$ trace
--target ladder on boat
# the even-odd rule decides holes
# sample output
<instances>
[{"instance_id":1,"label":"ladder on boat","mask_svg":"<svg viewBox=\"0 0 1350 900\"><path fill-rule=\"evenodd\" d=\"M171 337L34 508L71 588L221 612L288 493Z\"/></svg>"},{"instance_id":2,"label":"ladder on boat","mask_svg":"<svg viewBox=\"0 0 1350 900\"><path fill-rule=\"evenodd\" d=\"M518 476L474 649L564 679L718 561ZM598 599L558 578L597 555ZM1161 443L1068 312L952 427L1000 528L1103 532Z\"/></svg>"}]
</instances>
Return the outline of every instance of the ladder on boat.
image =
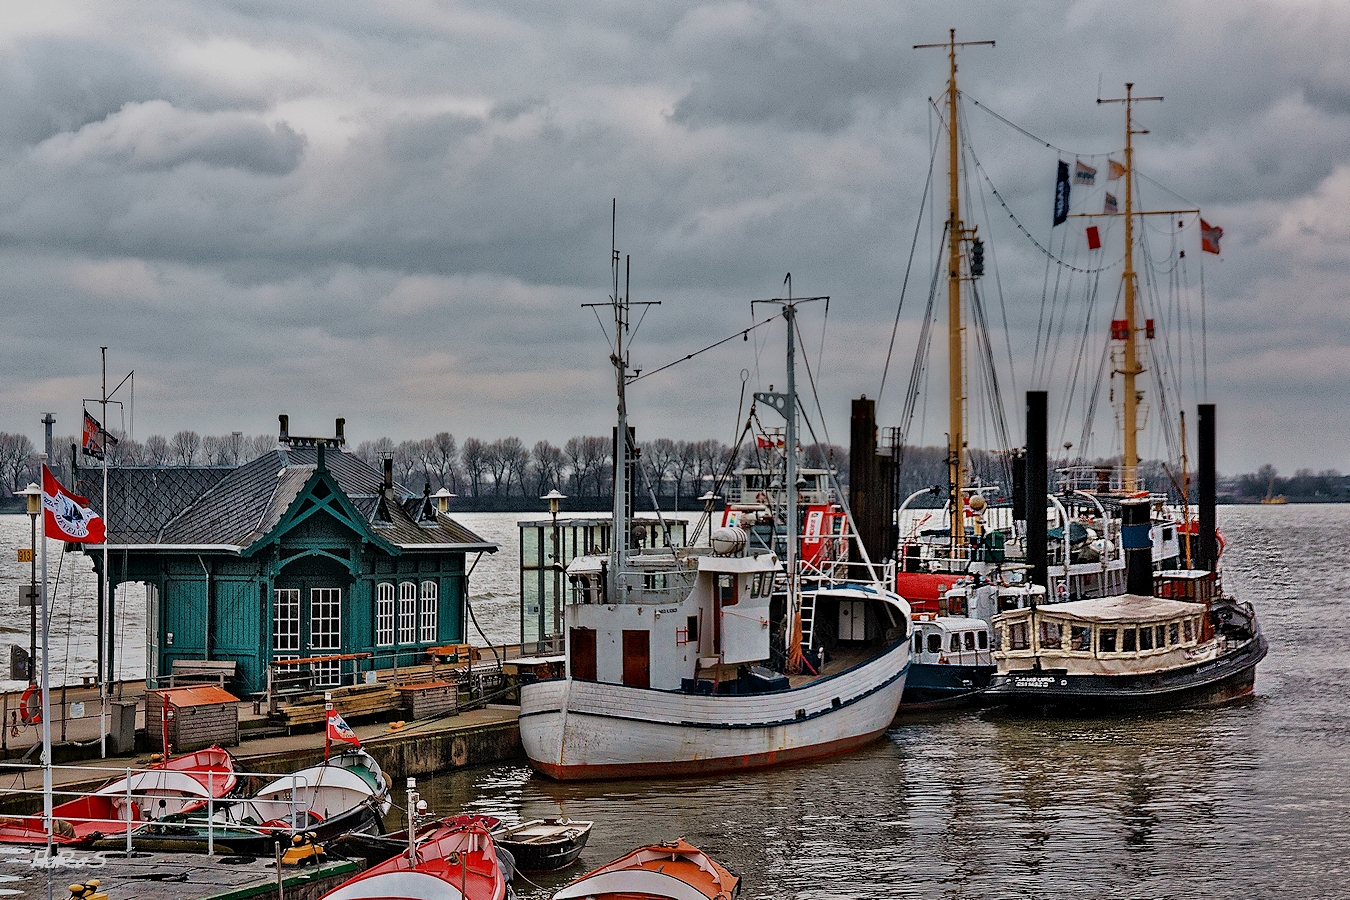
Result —
<instances>
[{"instance_id":1,"label":"ladder on boat","mask_svg":"<svg viewBox=\"0 0 1350 900\"><path fill-rule=\"evenodd\" d=\"M804 653L812 647L815 606L815 593L803 593L800 600L800 614L802 630L802 637L801 648Z\"/></svg>"}]
</instances>

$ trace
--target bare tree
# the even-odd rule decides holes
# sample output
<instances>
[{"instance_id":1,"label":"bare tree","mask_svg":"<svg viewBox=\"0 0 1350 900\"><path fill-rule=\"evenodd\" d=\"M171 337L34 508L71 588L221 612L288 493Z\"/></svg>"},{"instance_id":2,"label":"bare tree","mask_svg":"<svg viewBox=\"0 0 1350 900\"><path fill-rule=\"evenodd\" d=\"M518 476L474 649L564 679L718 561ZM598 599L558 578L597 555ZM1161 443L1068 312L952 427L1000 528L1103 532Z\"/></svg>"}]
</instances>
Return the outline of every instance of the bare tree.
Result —
<instances>
[{"instance_id":1,"label":"bare tree","mask_svg":"<svg viewBox=\"0 0 1350 900\"><path fill-rule=\"evenodd\" d=\"M382 460L387 457L392 457L395 447L391 438L382 437L374 441L365 441L358 445L353 454L373 468L382 469Z\"/></svg>"},{"instance_id":2,"label":"bare tree","mask_svg":"<svg viewBox=\"0 0 1350 900\"><path fill-rule=\"evenodd\" d=\"M184 430L176 433L172 438L171 445L174 459L179 465L188 466L195 465L201 446L200 436L194 431Z\"/></svg>"},{"instance_id":3,"label":"bare tree","mask_svg":"<svg viewBox=\"0 0 1350 900\"><path fill-rule=\"evenodd\" d=\"M172 451L168 440L163 435L155 434L148 437L144 442L142 457L144 464L154 466L161 466L167 464L171 459Z\"/></svg>"},{"instance_id":4,"label":"bare tree","mask_svg":"<svg viewBox=\"0 0 1350 900\"><path fill-rule=\"evenodd\" d=\"M24 477L29 470L30 462L35 452L32 442L26 435L0 432L0 474L9 493L15 493L23 487Z\"/></svg>"},{"instance_id":5,"label":"bare tree","mask_svg":"<svg viewBox=\"0 0 1350 900\"><path fill-rule=\"evenodd\" d=\"M261 457L277 447L277 438L269 434L259 434L246 439L241 450L241 462L248 462Z\"/></svg>"},{"instance_id":6,"label":"bare tree","mask_svg":"<svg viewBox=\"0 0 1350 900\"><path fill-rule=\"evenodd\" d=\"M458 449L454 436L448 432L439 432L430 441L426 461L428 473L433 476L436 484L453 492L458 492L458 482L455 464L458 454Z\"/></svg>"},{"instance_id":7,"label":"bare tree","mask_svg":"<svg viewBox=\"0 0 1350 900\"><path fill-rule=\"evenodd\" d=\"M523 495L525 488L525 476L530 462L530 453L519 438L511 437L502 439L500 451L506 460L507 490L509 495L513 483Z\"/></svg>"},{"instance_id":8,"label":"bare tree","mask_svg":"<svg viewBox=\"0 0 1350 900\"><path fill-rule=\"evenodd\" d=\"M551 489L559 487L565 462L562 450L545 440L536 442L531 452L534 496L543 496Z\"/></svg>"},{"instance_id":9,"label":"bare tree","mask_svg":"<svg viewBox=\"0 0 1350 900\"><path fill-rule=\"evenodd\" d=\"M201 445L203 460L206 465L217 466L229 465L234 454L230 436L207 435L202 438Z\"/></svg>"},{"instance_id":10,"label":"bare tree","mask_svg":"<svg viewBox=\"0 0 1350 900\"><path fill-rule=\"evenodd\" d=\"M481 496L483 478L488 468L487 449L483 442L476 438L468 438L463 442L460 455L465 471L472 496L476 498Z\"/></svg>"},{"instance_id":11,"label":"bare tree","mask_svg":"<svg viewBox=\"0 0 1350 900\"><path fill-rule=\"evenodd\" d=\"M396 445L393 452L395 475L398 482L411 490L417 490L421 488L423 482L427 480L422 465L422 449L419 441L411 440L405 440Z\"/></svg>"}]
</instances>

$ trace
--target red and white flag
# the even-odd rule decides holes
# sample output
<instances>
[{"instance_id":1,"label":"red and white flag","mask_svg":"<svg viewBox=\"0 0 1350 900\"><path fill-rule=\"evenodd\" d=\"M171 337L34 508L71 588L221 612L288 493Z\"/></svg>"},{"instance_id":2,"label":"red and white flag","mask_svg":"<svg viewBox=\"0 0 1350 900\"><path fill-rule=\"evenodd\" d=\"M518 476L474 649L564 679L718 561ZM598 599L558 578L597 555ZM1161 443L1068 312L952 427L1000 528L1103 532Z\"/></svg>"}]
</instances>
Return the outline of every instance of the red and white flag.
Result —
<instances>
[{"instance_id":1,"label":"red and white flag","mask_svg":"<svg viewBox=\"0 0 1350 900\"><path fill-rule=\"evenodd\" d=\"M1223 235L1223 228L1211 225L1201 218L1200 222L1202 242L1202 251L1220 255L1220 241Z\"/></svg>"},{"instance_id":2,"label":"red and white flag","mask_svg":"<svg viewBox=\"0 0 1350 900\"><path fill-rule=\"evenodd\" d=\"M50 538L57 538L68 542L91 543L100 544L105 542L106 534L104 521L100 515L89 508L89 499L69 492L60 483L44 463L43 468L43 500L46 535Z\"/></svg>"},{"instance_id":3,"label":"red and white flag","mask_svg":"<svg viewBox=\"0 0 1350 900\"><path fill-rule=\"evenodd\" d=\"M783 438L779 436L772 436L760 435L756 437L757 447L761 449L784 448L785 442Z\"/></svg>"},{"instance_id":4,"label":"red and white flag","mask_svg":"<svg viewBox=\"0 0 1350 900\"><path fill-rule=\"evenodd\" d=\"M361 743L358 737L337 711L336 709L329 709L327 715L327 736L329 740L347 742L359 748Z\"/></svg>"}]
</instances>

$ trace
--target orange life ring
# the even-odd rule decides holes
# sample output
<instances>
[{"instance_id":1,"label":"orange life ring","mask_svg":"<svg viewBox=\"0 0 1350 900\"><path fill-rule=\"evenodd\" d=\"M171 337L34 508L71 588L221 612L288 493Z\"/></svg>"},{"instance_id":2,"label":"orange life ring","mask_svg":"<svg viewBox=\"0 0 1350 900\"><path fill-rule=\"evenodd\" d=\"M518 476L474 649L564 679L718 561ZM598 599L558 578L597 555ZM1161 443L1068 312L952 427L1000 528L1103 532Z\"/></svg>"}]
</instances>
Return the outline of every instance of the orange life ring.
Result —
<instances>
[{"instance_id":1,"label":"orange life ring","mask_svg":"<svg viewBox=\"0 0 1350 900\"><path fill-rule=\"evenodd\" d=\"M30 725L42 723L42 715L41 694L36 685L29 685L21 696L19 713L24 724Z\"/></svg>"}]
</instances>

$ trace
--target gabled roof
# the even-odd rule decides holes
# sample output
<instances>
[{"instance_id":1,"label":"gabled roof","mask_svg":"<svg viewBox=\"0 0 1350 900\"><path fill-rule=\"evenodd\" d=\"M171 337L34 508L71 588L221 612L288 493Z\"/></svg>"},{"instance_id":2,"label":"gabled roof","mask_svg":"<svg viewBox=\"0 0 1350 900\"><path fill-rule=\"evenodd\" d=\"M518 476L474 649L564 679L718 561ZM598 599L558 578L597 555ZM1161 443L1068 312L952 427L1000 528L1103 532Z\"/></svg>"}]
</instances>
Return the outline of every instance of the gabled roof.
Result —
<instances>
[{"instance_id":1,"label":"gabled roof","mask_svg":"<svg viewBox=\"0 0 1350 900\"><path fill-rule=\"evenodd\" d=\"M404 504L415 495L396 485L389 500L384 497L382 474L352 454L335 450L325 451L325 475L316 474L318 448L282 446L236 468L178 467L109 468L109 546L234 549L241 552L269 536L317 477L330 481L340 491L353 518L362 520L372 537L402 550L441 549L495 552L498 547L442 514L423 522L416 517L422 501L417 496L411 516ZM88 491L96 509L101 506L101 484L97 492L89 485L101 474L92 470L81 473L80 488Z\"/></svg>"}]
</instances>

